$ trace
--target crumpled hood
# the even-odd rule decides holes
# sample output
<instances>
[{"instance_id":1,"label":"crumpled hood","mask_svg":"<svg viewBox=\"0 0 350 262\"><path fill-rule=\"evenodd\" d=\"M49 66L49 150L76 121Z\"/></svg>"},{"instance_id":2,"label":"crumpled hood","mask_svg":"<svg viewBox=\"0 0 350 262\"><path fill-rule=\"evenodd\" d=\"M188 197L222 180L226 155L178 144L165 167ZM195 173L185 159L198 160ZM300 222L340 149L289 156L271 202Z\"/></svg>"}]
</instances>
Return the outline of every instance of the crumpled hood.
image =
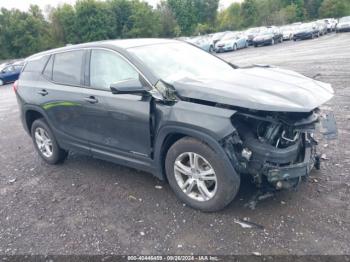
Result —
<instances>
[{"instance_id":1,"label":"crumpled hood","mask_svg":"<svg viewBox=\"0 0 350 262\"><path fill-rule=\"evenodd\" d=\"M304 76L293 71L270 67L257 67L234 69L232 75L225 79L201 78L191 79L193 78L184 78L174 82L173 85L180 97L185 97L234 106L258 110L289 112L309 112L323 104L333 97L334 92L330 84L324 83Z\"/></svg>"}]
</instances>

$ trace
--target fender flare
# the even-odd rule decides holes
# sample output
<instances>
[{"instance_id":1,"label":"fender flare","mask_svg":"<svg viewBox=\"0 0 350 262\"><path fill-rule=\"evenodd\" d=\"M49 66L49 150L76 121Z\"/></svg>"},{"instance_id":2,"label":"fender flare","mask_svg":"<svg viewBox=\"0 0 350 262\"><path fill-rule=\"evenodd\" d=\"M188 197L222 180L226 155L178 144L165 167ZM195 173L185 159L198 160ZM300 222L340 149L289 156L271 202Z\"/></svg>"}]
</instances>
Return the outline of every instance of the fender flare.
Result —
<instances>
[{"instance_id":1,"label":"fender flare","mask_svg":"<svg viewBox=\"0 0 350 262\"><path fill-rule=\"evenodd\" d=\"M224 160L224 163L226 163L226 168L232 172L232 174L237 174L237 173L232 165L228 156L219 142L215 139L208 133L187 127L171 125L168 125L161 128L158 133L155 140L156 142L154 146L154 162L156 166L155 171L155 176L162 180L167 180L166 175L164 169L164 164L166 153L163 146L166 139L169 135L176 134L193 137L205 143L217 153L217 156Z\"/></svg>"}]
</instances>

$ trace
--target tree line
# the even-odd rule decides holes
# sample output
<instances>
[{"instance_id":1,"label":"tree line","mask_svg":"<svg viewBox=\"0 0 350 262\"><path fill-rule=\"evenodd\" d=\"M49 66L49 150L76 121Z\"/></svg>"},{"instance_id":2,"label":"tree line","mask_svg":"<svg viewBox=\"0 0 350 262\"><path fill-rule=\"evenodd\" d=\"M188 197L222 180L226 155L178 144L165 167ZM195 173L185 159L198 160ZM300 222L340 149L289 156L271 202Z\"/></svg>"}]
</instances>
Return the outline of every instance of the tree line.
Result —
<instances>
[{"instance_id":1,"label":"tree line","mask_svg":"<svg viewBox=\"0 0 350 262\"><path fill-rule=\"evenodd\" d=\"M162 0L155 9L146 2L138 0L79 0L73 5L65 4L54 7L49 7L44 12L36 5L31 5L27 13L14 8L10 10L4 8L0 9L0 59L5 59L23 57L44 50L65 45L107 39L117 39L143 37L163 37L167 38L203 34L226 30L238 30L254 26L269 25L280 25L300 21L306 21L318 18L333 17L339 17L350 15L350 0L245 0L241 3L234 3L224 10L219 11L219 0Z\"/></svg>"}]
</instances>

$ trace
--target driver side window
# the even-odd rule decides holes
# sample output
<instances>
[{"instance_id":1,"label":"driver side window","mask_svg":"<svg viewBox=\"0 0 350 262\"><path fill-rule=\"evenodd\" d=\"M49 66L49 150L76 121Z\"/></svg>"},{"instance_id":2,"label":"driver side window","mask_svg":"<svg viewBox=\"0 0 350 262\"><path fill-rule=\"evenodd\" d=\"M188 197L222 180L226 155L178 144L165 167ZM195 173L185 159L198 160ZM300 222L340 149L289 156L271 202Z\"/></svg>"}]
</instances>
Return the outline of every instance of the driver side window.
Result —
<instances>
[{"instance_id":1,"label":"driver side window","mask_svg":"<svg viewBox=\"0 0 350 262\"><path fill-rule=\"evenodd\" d=\"M126 61L122 57L115 53L111 51L103 50L92 50L91 54L90 67L90 85L91 87L103 90L110 90L110 85L117 82L129 79L138 79L139 75L137 71Z\"/></svg>"}]
</instances>

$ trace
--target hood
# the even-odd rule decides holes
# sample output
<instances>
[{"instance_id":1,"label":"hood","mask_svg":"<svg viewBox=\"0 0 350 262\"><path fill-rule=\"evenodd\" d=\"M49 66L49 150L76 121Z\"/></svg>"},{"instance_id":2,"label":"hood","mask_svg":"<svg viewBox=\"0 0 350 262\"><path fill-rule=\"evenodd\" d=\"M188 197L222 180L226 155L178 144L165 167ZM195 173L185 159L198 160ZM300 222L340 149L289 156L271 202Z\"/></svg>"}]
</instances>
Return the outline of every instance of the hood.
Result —
<instances>
[{"instance_id":1,"label":"hood","mask_svg":"<svg viewBox=\"0 0 350 262\"><path fill-rule=\"evenodd\" d=\"M216 43L217 46L222 45L230 44L234 42L234 40L232 39L227 39L225 40L221 40Z\"/></svg>"},{"instance_id":2,"label":"hood","mask_svg":"<svg viewBox=\"0 0 350 262\"><path fill-rule=\"evenodd\" d=\"M331 85L311 79L293 71L270 67L253 67L251 68L242 68L233 70L232 75L225 79L199 78L194 79L188 78L184 78L173 83L173 85L179 96L234 106L257 110L289 112L309 112L318 107L332 98L334 93Z\"/></svg>"}]
</instances>

